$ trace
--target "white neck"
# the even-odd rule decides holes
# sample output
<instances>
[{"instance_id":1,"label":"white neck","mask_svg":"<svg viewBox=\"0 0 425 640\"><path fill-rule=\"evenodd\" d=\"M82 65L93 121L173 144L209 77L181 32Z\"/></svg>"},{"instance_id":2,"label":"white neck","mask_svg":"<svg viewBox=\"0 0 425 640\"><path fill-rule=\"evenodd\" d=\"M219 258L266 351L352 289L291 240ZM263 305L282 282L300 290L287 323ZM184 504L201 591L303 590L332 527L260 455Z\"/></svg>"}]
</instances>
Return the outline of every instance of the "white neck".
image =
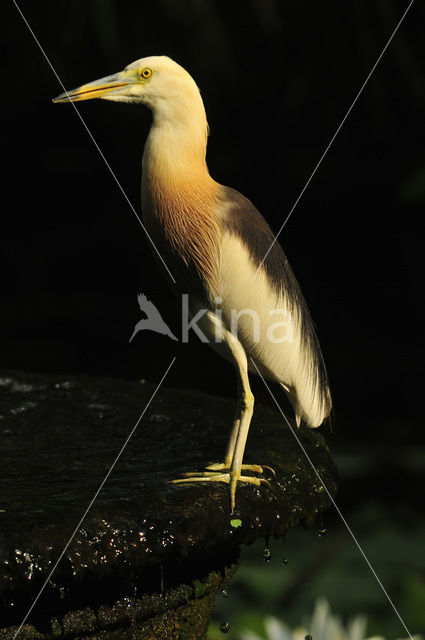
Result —
<instances>
[{"instance_id":1,"label":"white neck","mask_svg":"<svg viewBox=\"0 0 425 640\"><path fill-rule=\"evenodd\" d=\"M208 130L205 109L197 88L195 92L190 92L189 96L183 94L173 101L158 101L154 104L150 105L153 111L153 123L145 147L143 157L143 171L146 177L150 174L157 179L165 179L173 181L179 176L208 172L205 161Z\"/></svg>"},{"instance_id":2,"label":"white neck","mask_svg":"<svg viewBox=\"0 0 425 640\"><path fill-rule=\"evenodd\" d=\"M219 229L215 209L219 185L209 176L205 158L208 127L203 104L196 86L192 81L194 90L187 86L183 92L180 87L174 92L167 91L167 100L155 99L155 103L150 105L154 115L153 123L145 147L143 158L142 189L142 209L144 221L151 232L180 265L192 265L205 282L215 282L217 275L217 264Z\"/></svg>"}]
</instances>

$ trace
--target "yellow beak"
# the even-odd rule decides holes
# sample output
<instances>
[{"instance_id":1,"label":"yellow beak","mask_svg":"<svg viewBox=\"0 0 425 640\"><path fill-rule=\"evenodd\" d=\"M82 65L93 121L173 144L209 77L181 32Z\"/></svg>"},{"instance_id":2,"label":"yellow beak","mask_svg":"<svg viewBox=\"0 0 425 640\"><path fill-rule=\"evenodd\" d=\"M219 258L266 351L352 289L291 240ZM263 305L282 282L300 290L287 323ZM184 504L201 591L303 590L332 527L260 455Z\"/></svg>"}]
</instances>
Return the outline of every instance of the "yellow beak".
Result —
<instances>
[{"instance_id":1,"label":"yellow beak","mask_svg":"<svg viewBox=\"0 0 425 640\"><path fill-rule=\"evenodd\" d=\"M130 70L114 74L89 83L72 90L63 93L53 99L53 103L60 103L70 101L74 102L116 95L125 94L128 86L137 83L137 75L135 71Z\"/></svg>"}]
</instances>

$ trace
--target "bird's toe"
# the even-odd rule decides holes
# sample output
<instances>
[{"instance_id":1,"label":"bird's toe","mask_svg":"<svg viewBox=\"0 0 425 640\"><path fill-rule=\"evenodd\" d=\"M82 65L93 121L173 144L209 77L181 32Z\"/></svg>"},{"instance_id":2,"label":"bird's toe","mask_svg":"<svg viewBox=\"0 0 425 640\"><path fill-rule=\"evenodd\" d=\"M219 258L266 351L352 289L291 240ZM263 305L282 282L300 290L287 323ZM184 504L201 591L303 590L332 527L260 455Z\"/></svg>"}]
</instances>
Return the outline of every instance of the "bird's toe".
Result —
<instances>
[{"instance_id":1,"label":"bird's toe","mask_svg":"<svg viewBox=\"0 0 425 640\"><path fill-rule=\"evenodd\" d=\"M224 462L222 463L211 463L204 468L208 471L214 471L214 472L227 470L225 471L230 471L231 464L229 463Z\"/></svg>"},{"instance_id":2,"label":"bird's toe","mask_svg":"<svg viewBox=\"0 0 425 640\"><path fill-rule=\"evenodd\" d=\"M182 474L185 477L174 479L167 482L170 483L175 483L200 482L208 482L212 481L230 483L230 473L204 472L186 472Z\"/></svg>"},{"instance_id":3,"label":"bird's toe","mask_svg":"<svg viewBox=\"0 0 425 640\"><path fill-rule=\"evenodd\" d=\"M273 468L267 465L262 465L263 472L265 468L266 469L271 473L274 479L276 479L276 473Z\"/></svg>"}]
</instances>

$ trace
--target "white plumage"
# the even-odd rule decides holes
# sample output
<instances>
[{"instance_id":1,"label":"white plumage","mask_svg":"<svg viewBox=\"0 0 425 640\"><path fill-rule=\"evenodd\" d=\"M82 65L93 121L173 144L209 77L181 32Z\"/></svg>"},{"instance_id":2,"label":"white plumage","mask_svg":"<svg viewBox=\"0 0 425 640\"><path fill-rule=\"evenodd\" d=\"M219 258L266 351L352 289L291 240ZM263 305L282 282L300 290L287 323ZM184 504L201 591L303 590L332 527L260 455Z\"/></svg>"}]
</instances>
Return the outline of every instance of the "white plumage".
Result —
<instances>
[{"instance_id":1,"label":"white plumage","mask_svg":"<svg viewBox=\"0 0 425 640\"><path fill-rule=\"evenodd\" d=\"M100 97L108 100L145 103L153 111L153 121L143 155L142 188L142 210L144 221L162 257L176 279L177 292L189 294L191 312L195 315L202 309L208 310L197 324L209 339L212 347L235 364L239 381L238 409L223 463L209 465L204 472L189 473L174 482L203 481L221 481L229 484L231 508L234 512L237 481L260 485L266 481L259 477L263 472L263 466L242 464L246 440L253 410L253 396L249 387L248 370L256 372L256 367L267 378L280 384L292 402L298 426L302 420L310 427L318 427L330 413L331 401L325 367L308 309L287 260L277 242L267 254L274 237L268 225L249 200L237 192L221 185L211 178L205 161L208 127L204 106L196 83L181 66L165 56L153 56L133 62L122 72L85 85L55 99L59 102Z\"/></svg>"}]
</instances>

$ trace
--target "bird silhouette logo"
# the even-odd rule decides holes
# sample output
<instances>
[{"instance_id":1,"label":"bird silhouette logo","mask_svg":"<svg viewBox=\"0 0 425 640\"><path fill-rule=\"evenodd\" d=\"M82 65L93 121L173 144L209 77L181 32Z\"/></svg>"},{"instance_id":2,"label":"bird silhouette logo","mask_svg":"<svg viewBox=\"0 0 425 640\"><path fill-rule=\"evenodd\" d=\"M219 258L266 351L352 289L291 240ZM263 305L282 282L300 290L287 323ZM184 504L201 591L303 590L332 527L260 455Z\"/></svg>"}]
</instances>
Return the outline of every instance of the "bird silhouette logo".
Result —
<instances>
[{"instance_id":1,"label":"bird silhouette logo","mask_svg":"<svg viewBox=\"0 0 425 640\"><path fill-rule=\"evenodd\" d=\"M148 317L141 320L136 324L132 335L129 341L130 343L138 332L144 330L150 330L167 336L176 341L178 341L178 339L172 332L161 316L158 310L152 302L148 300L146 296L140 293L138 296L138 301L140 309Z\"/></svg>"}]
</instances>

